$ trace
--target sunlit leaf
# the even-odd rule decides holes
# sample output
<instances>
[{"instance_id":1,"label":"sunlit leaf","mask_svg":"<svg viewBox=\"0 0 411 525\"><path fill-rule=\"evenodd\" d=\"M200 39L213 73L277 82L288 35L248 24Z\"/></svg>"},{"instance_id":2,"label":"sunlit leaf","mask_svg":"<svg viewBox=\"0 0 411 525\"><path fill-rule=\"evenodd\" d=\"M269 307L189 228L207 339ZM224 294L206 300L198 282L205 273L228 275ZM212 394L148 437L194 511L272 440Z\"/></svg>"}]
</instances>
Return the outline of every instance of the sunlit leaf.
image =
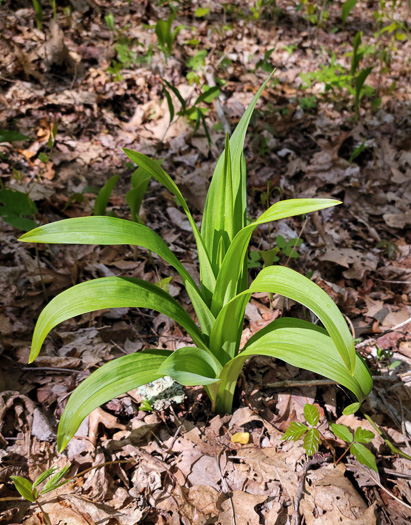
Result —
<instances>
[{"instance_id":1,"label":"sunlit leaf","mask_svg":"<svg viewBox=\"0 0 411 525\"><path fill-rule=\"evenodd\" d=\"M330 427L333 433L339 438L348 443L351 443L353 440L353 436L349 429L344 425L333 423L330 426Z\"/></svg>"},{"instance_id":2,"label":"sunlit leaf","mask_svg":"<svg viewBox=\"0 0 411 525\"><path fill-rule=\"evenodd\" d=\"M19 476L10 476L10 478L14 483L16 488L21 495L22 496L27 500L31 502L35 502L36 501L36 497L34 496L31 482L28 480Z\"/></svg>"},{"instance_id":3,"label":"sunlit leaf","mask_svg":"<svg viewBox=\"0 0 411 525\"><path fill-rule=\"evenodd\" d=\"M320 414L320 413L317 406L308 403L304 405L303 413L306 420L311 426L315 426L319 422Z\"/></svg>"},{"instance_id":4,"label":"sunlit leaf","mask_svg":"<svg viewBox=\"0 0 411 525\"><path fill-rule=\"evenodd\" d=\"M162 377L157 371L163 362L172 352L164 350L144 350L146 351L124 356L107 363L94 372L81 383L72 394L69 399L59 423L57 440L58 448L60 452L64 449L77 430L84 418L91 413L94 409L107 402L115 397Z\"/></svg>"},{"instance_id":5,"label":"sunlit leaf","mask_svg":"<svg viewBox=\"0 0 411 525\"><path fill-rule=\"evenodd\" d=\"M378 468L377 468L375 456L363 445L358 443L354 443L351 447L350 451L362 465L364 465L378 473Z\"/></svg>"},{"instance_id":6,"label":"sunlit leaf","mask_svg":"<svg viewBox=\"0 0 411 525\"><path fill-rule=\"evenodd\" d=\"M152 309L168 316L184 327L198 346L205 348L201 333L191 318L179 304L168 294L153 284L138 279L115 277L106 277L82 283L62 292L51 301L43 310L40 315L35 328L30 356L30 363L34 360L40 351L43 342L50 330L60 323L75 316L94 311L111 308L140 307Z\"/></svg>"},{"instance_id":7,"label":"sunlit leaf","mask_svg":"<svg viewBox=\"0 0 411 525\"><path fill-rule=\"evenodd\" d=\"M321 442L321 438L319 432L316 428L311 428L304 437L303 446L306 452L309 456L313 455L318 452L318 449Z\"/></svg>"},{"instance_id":8,"label":"sunlit leaf","mask_svg":"<svg viewBox=\"0 0 411 525\"><path fill-rule=\"evenodd\" d=\"M302 438L303 435L308 431L308 427L302 423L298 422L291 422L290 424L283 435L281 439L284 440L290 440L297 441Z\"/></svg>"},{"instance_id":9,"label":"sunlit leaf","mask_svg":"<svg viewBox=\"0 0 411 525\"><path fill-rule=\"evenodd\" d=\"M354 439L356 442L365 443L369 443L374 439L375 435L372 431L367 430L360 427L358 427L355 432Z\"/></svg>"}]
</instances>

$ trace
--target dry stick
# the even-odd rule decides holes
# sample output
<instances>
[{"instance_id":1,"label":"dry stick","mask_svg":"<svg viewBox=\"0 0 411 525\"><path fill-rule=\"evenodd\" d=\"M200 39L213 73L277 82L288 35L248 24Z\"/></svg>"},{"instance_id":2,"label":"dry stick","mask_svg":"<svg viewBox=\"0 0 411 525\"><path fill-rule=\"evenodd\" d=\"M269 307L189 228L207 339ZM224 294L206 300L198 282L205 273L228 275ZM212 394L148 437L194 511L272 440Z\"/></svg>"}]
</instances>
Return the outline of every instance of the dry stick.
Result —
<instances>
[{"instance_id":1,"label":"dry stick","mask_svg":"<svg viewBox=\"0 0 411 525\"><path fill-rule=\"evenodd\" d=\"M357 466L370 477L375 483L391 497L403 505L408 509L411 510L411 506L406 503L397 497L390 491L387 489L365 469L360 465Z\"/></svg>"},{"instance_id":2,"label":"dry stick","mask_svg":"<svg viewBox=\"0 0 411 525\"><path fill-rule=\"evenodd\" d=\"M329 456L321 456L316 454L313 458L305 464L303 469L299 475L299 484L294 503L294 524L299 525L300 521L299 509L299 505L303 495L305 479L307 474L308 470L314 467L320 466L324 463L330 462L332 458Z\"/></svg>"},{"instance_id":3,"label":"dry stick","mask_svg":"<svg viewBox=\"0 0 411 525\"><path fill-rule=\"evenodd\" d=\"M307 386L318 386L339 385L336 381L325 379L317 379L313 380L287 380L276 382L271 383L267 383L260 385L261 387L278 388L294 387ZM380 380L393 382L399 378L396 376L372 376L373 381L377 381Z\"/></svg>"},{"instance_id":4,"label":"dry stick","mask_svg":"<svg viewBox=\"0 0 411 525\"><path fill-rule=\"evenodd\" d=\"M381 337L387 334L397 330L401 328L411 322L411 317L405 321L396 325L393 327L379 334L378 337ZM356 345L356 349L369 345L373 344L376 342L376 338L370 338Z\"/></svg>"},{"instance_id":5,"label":"dry stick","mask_svg":"<svg viewBox=\"0 0 411 525\"><path fill-rule=\"evenodd\" d=\"M224 450L221 450L217 455L216 453L217 464L220 472L223 489L224 493L226 493L227 494L230 501L230 503L232 511L233 520L232 521L233 525L236 525L236 521L234 503L231 494L231 490L225 478L224 479L224 474L222 470L220 460Z\"/></svg>"}]
</instances>

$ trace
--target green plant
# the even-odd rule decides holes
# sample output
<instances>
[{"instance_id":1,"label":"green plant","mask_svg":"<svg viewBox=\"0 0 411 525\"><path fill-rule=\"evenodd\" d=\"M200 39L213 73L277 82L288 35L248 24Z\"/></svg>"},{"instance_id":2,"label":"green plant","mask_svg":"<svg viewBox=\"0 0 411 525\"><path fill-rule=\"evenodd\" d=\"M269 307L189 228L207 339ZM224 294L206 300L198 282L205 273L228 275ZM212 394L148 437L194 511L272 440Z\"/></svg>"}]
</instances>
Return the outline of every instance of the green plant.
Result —
<instances>
[{"instance_id":1,"label":"green plant","mask_svg":"<svg viewBox=\"0 0 411 525\"><path fill-rule=\"evenodd\" d=\"M357 4L358 0L346 0L343 4L341 8L341 18L344 25L345 25L347 19L350 13L355 6Z\"/></svg>"},{"instance_id":2,"label":"green plant","mask_svg":"<svg viewBox=\"0 0 411 525\"><path fill-rule=\"evenodd\" d=\"M57 469L55 466L42 473L32 484L28 479L18 476L10 476L10 477L19 493L28 501L32 503L36 503L40 509L44 517L47 524L51 525L50 519L43 509L38 499L40 496L57 489L72 480L62 480L70 468L71 464L68 464L55 474L54 474ZM40 485L45 482L49 478L50 478L43 487L42 489L38 489Z\"/></svg>"},{"instance_id":3,"label":"green plant","mask_svg":"<svg viewBox=\"0 0 411 525\"><path fill-rule=\"evenodd\" d=\"M184 27L184 25L178 25L172 32L172 26L175 20L177 13L176 9L170 1L169 5L171 13L167 20L158 20L155 26L155 33L157 37L159 49L162 51L166 60L172 55L173 48L175 40L178 34Z\"/></svg>"},{"instance_id":4,"label":"green plant","mask_svg":"<svg viewBox=\"0 0 411 525\"><path fill-rule=\"evenodd\" d=\"M291 422L282 438L286 441L297 441L304 438L303 445L304 449L308 456L312 456L318 452L318 448L323 440L330 448L331 446L318 429L316 428L320 421L320 412L316 406L308 403L304 406L304 417L309 426L305 425L296 421ZM371 442L376 437L374 433L359 427L356 429L354 437L346 426L335 423L330 423L330 428L335 435L344 441L349 444L342 455L335 461L335 454L334 457L335 464L339 463L344 456L350 452L361 464L378 472L374 454L363 445Z\"/></svg>"},{"instance_id":5,"label":"green plant","mask_svg":"<svg viewBox=\"0 0 411 525\"><path fill-rule=\"evenodd\" d=\"M77 315L106 308L127 307L144 307L163 313L181 325L191 337L195 346L183 347L174 352L161 349L152 349L121 357L105 364L78 386L69 399L59 424L58 449L63 450L84 418L98 406L121 394L164 376L169 376L185 386L203 385L214 411L223 413L231 411L238 376L246 360L253 355L266 355L281 359L295 366L316 372L340 383L353 392L360 404L372 389L372 380L366 365L356 353L349 329L337 306L325 292L309 279L286 267L273 266L263 269L248 288L247 249L253 232L261 224L338 205L338 201L326 199L295 199L277 202L256 220L248 224L246 217L246 174L243 148L246 132L254 107L270 77L257 93L241 119L230 140L226 139L225 148L216 165L208 193L200 231L178 187L158 163L140 153L125 149L127 156L168 189L185 212L192 228L198 252L201 286L197 286L193 278L160 237L146 226L112 217L85 217L65 220L40 227L22 236L21 240L28 242L115 245L126 244L144 247L164 259L178 272L190 298L197 317L198 325L172 297L156 285L137 279L117 277L106 277L79 284L61 293L44 308L37 322L33 337L30 362L36 358L47 335L58 323ZM325 328L297 319L287 318L277 319L252 337L240 351L240 343L246 305L254 292L278 293L301 303L311 309L321 320Z\"/></svg>"},{"instance_id":6,"label":"green plant","mask_svg":"<svg viewBox=\"0 0 411 525\"><path fill-rule=\"evenodd\" d=\"M286 440L291 440L295 442L303 438L303 446L307 454L311 456L317 453L322 440L331 446L318 429L317 427L320 422L320 413L317 406L307 403L304 407L304 418L309 426L299 422L291 422L281 439ZM349 444L345 451L335 462L336 465L344 456L350 452L362 464L374 470L378 473L375 457L363 444L370 443L375 436L373 432L357 427L354 437L346 426L341 424L330 423L330 428L337 437Z\"/></svg>"},{"instance_id":7,"label":"green plant","mask_svg":"<svg viewBox=\"0 0 411 525\"><path fill-rule=\"evenodd\" d=\"M248 268L253 268L260 267L260 261L263 260L263 269L279 261L281 254L289 258L293 258L295 259L299 257L298 251L297 251L303 242L303 240L299 238L292 238L287 241L282 235L276 235L276 246L269 250L251 251L249 255Z\"/></svg>"},{"instance_id":8,"label":"green plant","mask_svg":"<svg viewBox=\"0 0 411 525\"><path fill-rule=\"evenodd\" d=\"M194 122L194 134L198 131L200 124L202 124L209 146L211 145L211 138L205 118L208 108L201 106L201 104L210 103L215 97L219 95L220 91L218 86L211 87L209 86L203 86L204 91L196 99L192 104L185 100L184 99L178 89L166 80L164 78L163 83L163 90L167 103L170 115L169 128L172 124L175 116L187 118L189 120ZM180 110L176 113L170 91L176 96L181 106Z\"/></svg>"},{"instance_id":9,"label":"green plant","mask_svg":"<svg viewBox=\"0 0 411 525\"><path fill-rule=\"evenodd\" d=\"M107 215L106 210L111 194L118 181L119 177L118 175L113 175L99 191L96 198L93 209L93 215L100 216ZM108 215L113 216L110 212Z\"/></svg>"}]
</instances>

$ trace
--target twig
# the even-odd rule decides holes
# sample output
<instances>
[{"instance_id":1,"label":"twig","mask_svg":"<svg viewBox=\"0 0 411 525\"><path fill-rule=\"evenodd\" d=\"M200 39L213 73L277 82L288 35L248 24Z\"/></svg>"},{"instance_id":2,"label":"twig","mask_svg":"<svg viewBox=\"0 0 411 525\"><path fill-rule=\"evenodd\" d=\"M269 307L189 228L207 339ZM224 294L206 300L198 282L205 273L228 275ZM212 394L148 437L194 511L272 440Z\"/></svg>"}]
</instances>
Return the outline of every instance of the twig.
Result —
<instances>
[{"instance_id":1,"label":"twig","mask_svg":"<svg viewBox=\"0 0 411 525\"><path fill-rule=\"evenodd\" d=\"M381 337L387 334L397 330L401 328L411 322L411 317L405 321L401 323L378 334L378 337ZM362 342L357 344L355 347L357 349L373 344L375 344L377 338L373 337L366 340Z\"/></svg>"},{"instance_id":2,"label":"twig","mask_svg":"<svg viewBox=\"0 0 411 525\"><path fill-rule=\"evenodd\" d=\"M222 470L220 460L224 450L221 450L216 456L217 464L220 472L223 490L223 492L227 494L228 495L232 511L233 521L232 520L233 525L236 525L236 520L234 504L231 493L231 490L224 476L224 472Z\"/></svg>"},{"instance_id":3,"label":"twig","mask_svg":"<svg viewBox=\"0 0 411 525\"><path fill-rule=\"evenodd\" d=\"M316 453L313 458L305 464L303 469L299 475L299 483L297 492L295 497L294 506L294 524L299 525L300 522L299 505L303 495L305 480L308 471L312 468L321 466L324 463L331 462L331 456L322 456Z\"/></svg>"},{"instance_id":4,"label":"twig","mask_svg":"<svg viewBox=\"0 0 411 525\"><path fill-rule=\"evenodd\" d=\"M371 475L369 471L365 469L359 464L358 463L358 467L370 477L375 483L391 497L403 505L408 509L411 510L411 506L406 503L397 497L390 491L383 486L378 480Z\"/></svg>"},{"instance_id":5,"label":"twig","mask_svg":"<svg viewBox=\"0 0 411 525\"><path fill-rule=\"evenodd\" d=\"M288 267L288 265L295 250L297 244L301 237L304 230L309 219L309 216L307 216L301 228L297 239L294 244L294 245L291 250L290 254L286 262L285 266Z\"/></svg>"},{"instance_id":6,"label":"twig","mask_svg":"<svg viewBox=\"0 0 411 525\"><path fill-rule=\"evenodd\" d=\"M261 387L278 388L308 386L317 386L338 385L338 383L334 381L326 379L317 379L313 380L287 380L276 382L270 383L266 383L259 386ZM373 381L388 381L392 382L399 378L396 376L372 376Z\"/></svg>"}]
</instances>

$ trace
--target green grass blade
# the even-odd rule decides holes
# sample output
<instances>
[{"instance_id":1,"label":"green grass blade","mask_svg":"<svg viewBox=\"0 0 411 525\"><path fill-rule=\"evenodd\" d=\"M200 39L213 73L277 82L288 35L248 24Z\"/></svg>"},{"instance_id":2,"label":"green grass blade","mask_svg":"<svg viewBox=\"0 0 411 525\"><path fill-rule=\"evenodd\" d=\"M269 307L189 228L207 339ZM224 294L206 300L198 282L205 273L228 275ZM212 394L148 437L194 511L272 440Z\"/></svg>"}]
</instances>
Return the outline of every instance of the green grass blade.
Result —
<instances>
[{"instance_id":1,"label":"green grass blade","mask_svg":"<svg viewBox=\"0 0 411 525\"><path fill-rule=\"evenodd\" d=\"M56 222L36 228L23 235L19 240L27 242L55 243L66 244L133 245L143 247L155 253L171 265L180 275L196 312L202 331L207 337L210 333L214 322L214 317L206 304L202 295L194 281L188 272L168 247L161 237L149 228L143 225L117 218L109 217L81 217Z\"/></svg>"},{"instance_id":2,"label":"green grass blade","mask_svg":"<svg viewBox=\"0 0 411 525\"><path fill-rule=\"evenodd\" d=\"M64 449L77 430L84 418L101 405L118 396L147 383L163 377L157 371L163 362L172 352L164 350L146 350L146 351L121 357L107 363L94 372L77 387L70 397L64 411L58 427L57 443L59 452Z\"/></svg>"},{"instance_id":3,"label":"green grass blade","mask_svg":"<svg viewBox=\"0 0 411 525\"><path fill-rule=\"evenodd\" d=\"M209 255L202 236L199 231L197 226L191 214L187 204L178 187L171 178L155 161L140 153L127 149L123 149L127 156L134 162L145 169L151 176L166 187L176 198L177 202L184 210L192 228L197 247L200 266L200 274L203 292L207 303L210 301L215 285L215 276L210 261Z\"/></svg>"},{"instance_id":4,"label":"green grass blade","mask_svg":"<svg viewBox=\"0 0 411 525\"><path fill-rule=\"evenodd\" d=\"M296 301L304 305L312 311L319 317L332 339L347 368L353 373L355 368L356 359L356 355L353 338L348 328L346 321L337 306L324 290L304 276L295 271L285 267L279 266L272 266L264 269L259 273L249 288L251 292L266 292L279 294Z\"/></svg>"},{"instance_id":5,"label":"green grass blade","mask_svg":"<svg viewBox=\"0 0 411 525\"><path fill-rule=\"evenodd\" d=\"M168 316L185 328L197 346L206 348L202 335L194 322L185 310L167 293L153 284L138 279L115 277L106 277L82 283L65 290L53 299L43 310L40 315L35 328L29 362L33 361L39 353L43 342L50 330L60 323L75 316L94 311L111 308L134 307L140 307L152 309Z\"/></svg>"},{"instance_id":6,"label":"green grass blade","mask_svg":"<svg viewBox=\"0 0 411 525\"><path fill-rule=\"evenodd\" d=\"M252 341L237 357L225 365L220 375L221 382L219 387L217 403L217 411L222 412L230 411L234 392L238 376L245 361L253 355L265 355L280 359L294 366L314 372L335 381L349 389L362 402L369 393L372 387L372 379L366 366L357 354L354 375L353 377L348 370L332 340L324 331L305 321L294 319L282 318L271 323L271 329Z\"/></svg>"},{"instance_id":7,"label":"green grass blade","mask_svg":"<svg viewBox=\"0 0 411 525\"><path fill-rule=\"evenodd\" d=\"M218 374L221 370L221 367L211 353L196 347L182 347L173 352L162 364L157 371L165 376L170 376L176 381L186 386L207 385L215 383L219 381Z\"/></svg>"},{"instance_id":8,"label":"green grass blade","mask_svg":"<svg viewBox=\"0 0 411 525\"><path fill-rule=\"evenodd\" d=\"M249 122L256 104L263 90L272 77L273 72L258 91L243 115L230 140L232 180L232 204L229 208L234 226L234 235L242 229L246 223L246 182L245 163L243 157L244 142ZM223 180L227 174L224 169L225 159L225 152L223 152L216 165L208 193L203 216L202 229L202 233L207 250L210 256L213 269L216 275L219 269L217 248L221 234L217 226L224 221L224 215L229 212L220 206L221 193L221 189L228 186ZM228 198L224 197L224 201L227 202Z\"/></svg>"},{"instance_id":9,"label":"green grass blade","mask_svg":"<svg viewBox=\"0 0 411 525\"><path fill-rule=\"evenodd\" d=\"M241 275L244 270L244 263L249 242L252 234L258 225L269 222L322 209L340 204L339 201L327 199L293 199L278 202L272 206L253 223L243 228L235 237L229 248L217 277L216 285L211 307L212 313L217 316L222 307L234 297L238 293L244 291L238 288L238 283Z\"/></svg>"}]
</instances>

